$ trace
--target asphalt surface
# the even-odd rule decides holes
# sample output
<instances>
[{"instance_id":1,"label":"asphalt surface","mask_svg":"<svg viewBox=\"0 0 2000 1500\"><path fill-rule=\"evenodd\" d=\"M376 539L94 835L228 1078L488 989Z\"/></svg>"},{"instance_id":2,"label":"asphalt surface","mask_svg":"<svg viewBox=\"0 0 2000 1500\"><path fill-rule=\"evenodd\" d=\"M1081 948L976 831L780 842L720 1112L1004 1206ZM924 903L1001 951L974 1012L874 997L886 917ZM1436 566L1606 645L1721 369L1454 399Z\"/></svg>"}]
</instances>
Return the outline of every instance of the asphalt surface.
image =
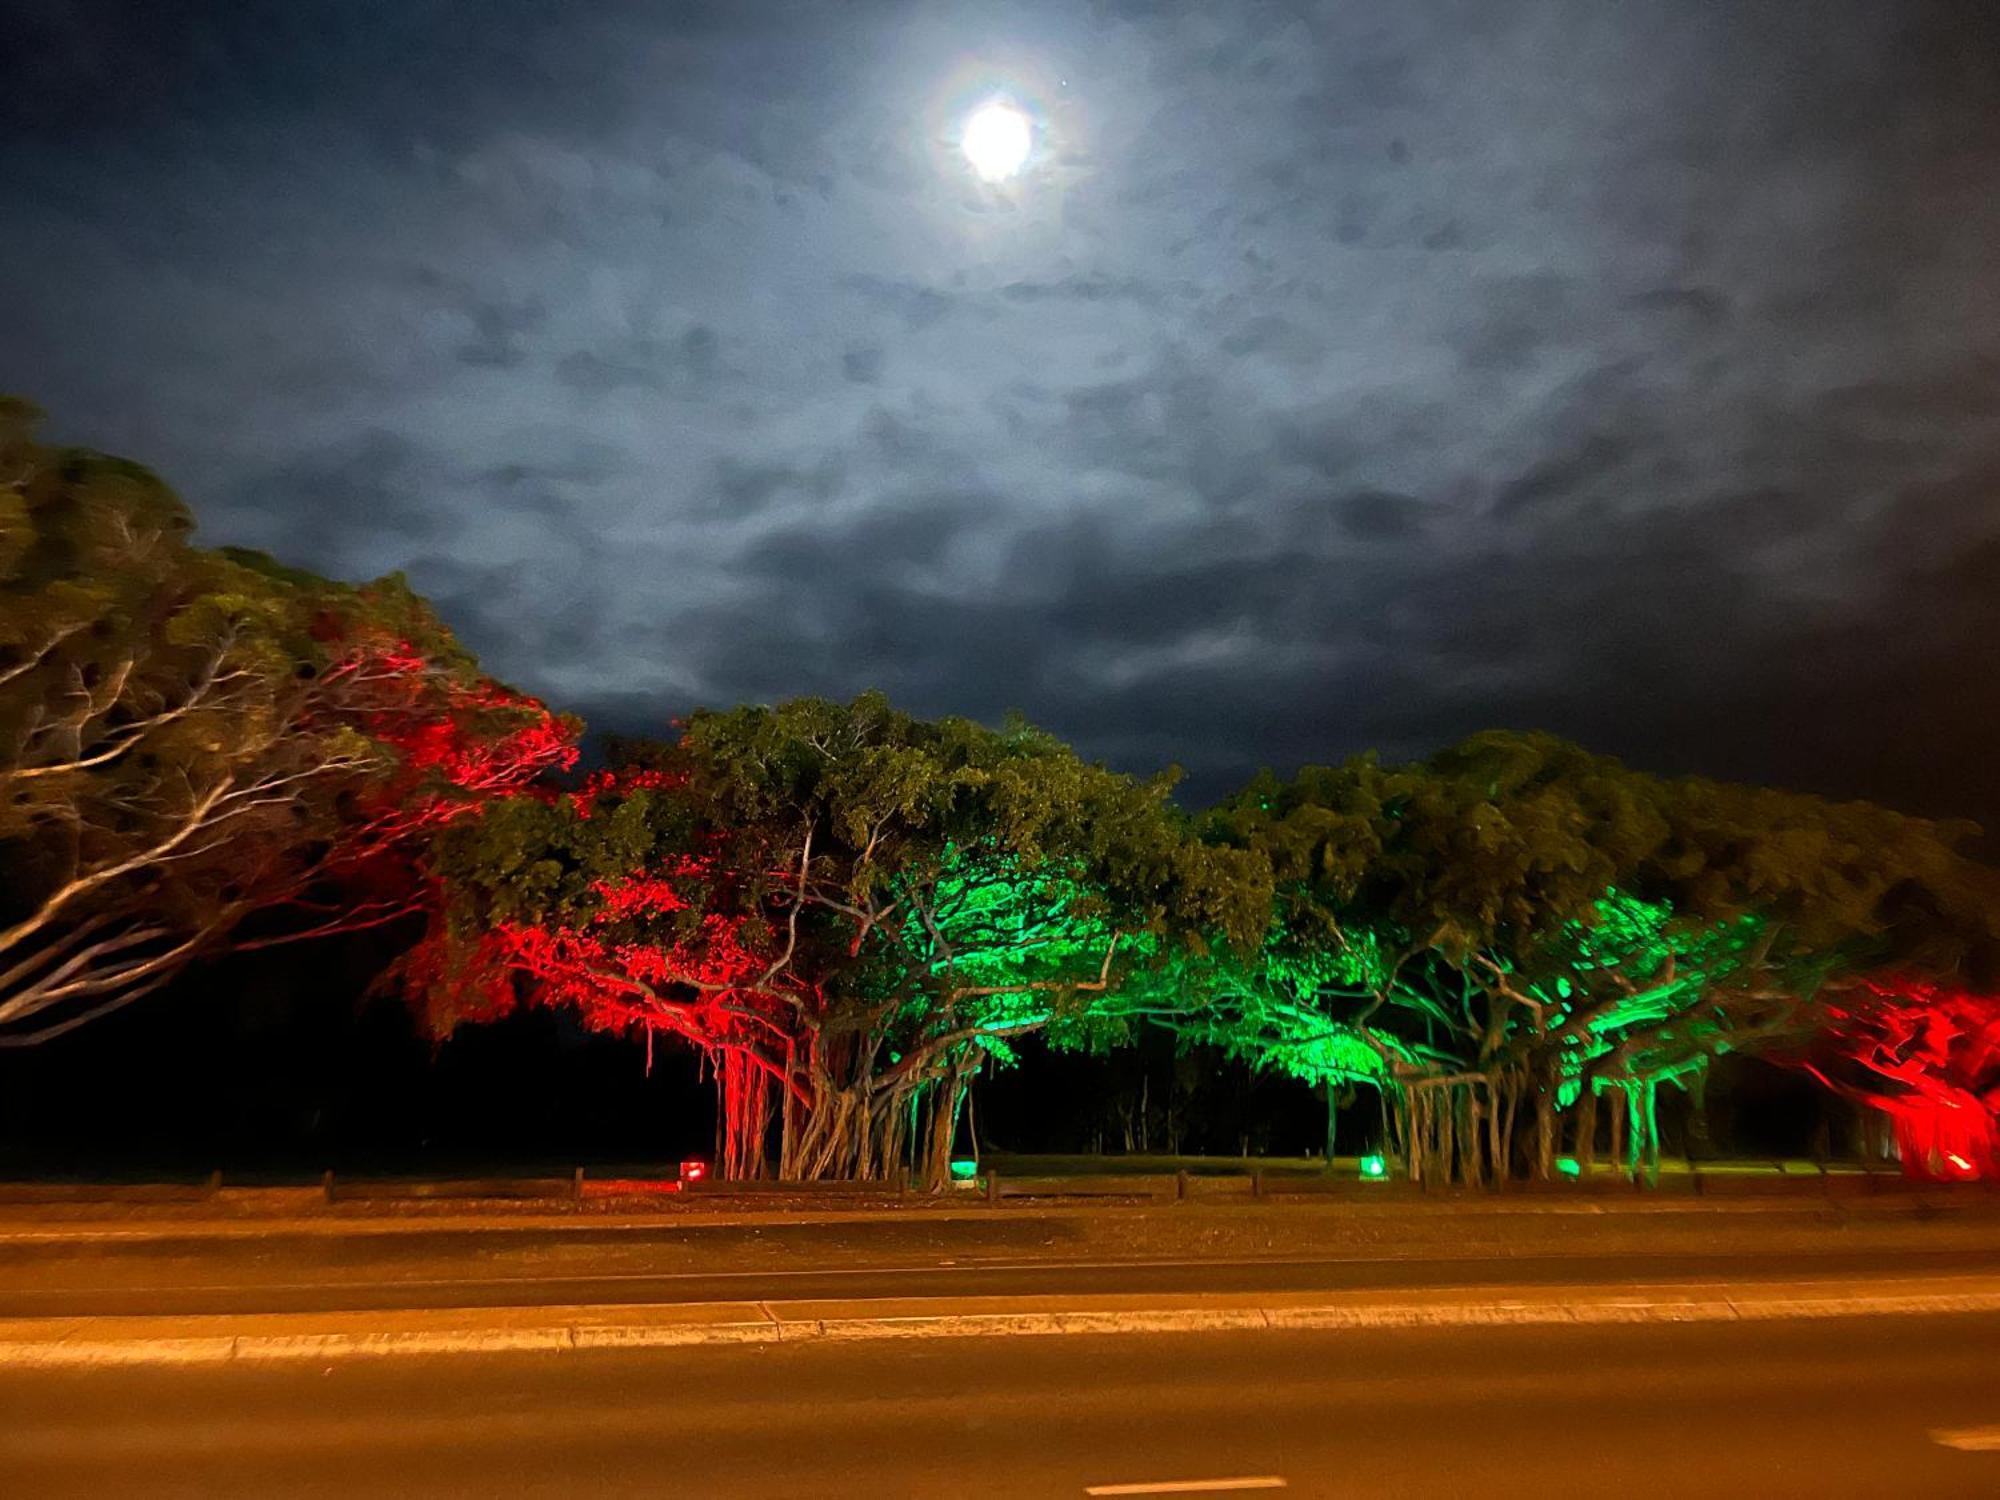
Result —
<instances>
[{"instance_id":1,"label":"asphalt surface","mask_svg":"<svg viewBox=\"0 0 2000 1500\"><path fill-rule=\"evenodd\" d=\"M1742 1257L1690 1254L1365 1260L1274 1257L1161 1261L990 1260L971 1265L908 1264L837 1269L567 1274L546 1268L495 1274L463 1261L399 1267L393 1281L332 1277L295 1265L115 1264L112 1277L79 1273L106 1267L51 1266L0 1287L0 1317L260 1313L845 1299L1123 1293L1197 1293L1344 1291L1490 1286L1730 1283L1848 1278L1893 1270L1897 1276L2000 1273L2000 1253L1981 1251L1906 1251L1888 1267L1878 1254L1834 1253Z\"/></svg>"},{"instance_id":2,"label":"asphalt surface","mask_svg":"<svg viewBox=\"0 0 2000 1500\"><path fill-rule=\"evenodd\" d=\"M1167 1214L1143 1221L1094 1218L886 1219L866 1224L403 1229L390 1233L280 1233L224 1238L172 1233L81 1241L0 1239L0 1317L268 1313L897 1297L1027 1296L1044 1294L1351 1291L1501 1285L1788 1281L1873 1275L2000 1273L2000 1224L1990 1219L1870 1222L1790 1216L1734 1220L1688 1216L1454 1221L1422 1213L1382 1223L1368 1242L1338 1239L1363 1228L1340 1216L1320 1222L1279 1214L1268 1242L1203 1241L1247 1221Z\"/></svg>"},{"instance_id":3,"label":"asphalt surface","mask_svg":"<svg viewBox=\"0 0 2000 1500\"><path fill-rule=\"evenodd\" d=\"M550 1228L399 1228L394 1232L275 1232L223 1237L168 1233L92 1240L0 1240L0 1317L319 1312L900 1296L1027 1296L1100 1292L1345 1292L1433 1286L1695 1282L2000 1273L2000 1221L1988 1214L1883 1220L1804 1214L1463 1218L1415 1211L1365 1224L1352 1216L1167 1213L1142 1218L999 1216L966 1220L890 1218L857 1224L744 1224L698 1228L660 1224Z\"/></svg>"},{"instance_id":4,"label":"asphalt surface","mask_svg":"<svg viewBox=\"0 0 2000 1500\"><path fill-rule=\"evenodd\" d=\"M2000 1494L2000 1315L1733 1325L1165 1335L766 1346L601 1354L474 1356L306 1366L0 1373L0 1495L249 1495L1076 1496L1118 1485L1261 1480L1265 1492L1304 1496L1512 1495L1981 1496Z\"/></svg>"}]
</instances>

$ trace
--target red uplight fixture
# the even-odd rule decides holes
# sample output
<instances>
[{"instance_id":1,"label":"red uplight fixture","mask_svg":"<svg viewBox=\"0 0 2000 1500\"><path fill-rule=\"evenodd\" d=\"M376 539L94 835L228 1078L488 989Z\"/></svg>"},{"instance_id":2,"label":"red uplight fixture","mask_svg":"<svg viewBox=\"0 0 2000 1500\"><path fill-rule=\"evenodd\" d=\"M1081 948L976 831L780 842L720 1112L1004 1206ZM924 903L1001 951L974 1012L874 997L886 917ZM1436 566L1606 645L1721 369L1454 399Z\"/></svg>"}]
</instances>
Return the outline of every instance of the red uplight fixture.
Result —
<instances>
[{"instance_id":1,"label":"red uplight fixture","mask_svg":"<svg viewBox=\"0 0 2000 1500\"><path fill-rule=\"evenodd\" d=\"M679 1169L679 1180L684 1186L706 1180L710 1165L704 1160L696 1159L681 1161Z\"/></svg>"}]
</instances>

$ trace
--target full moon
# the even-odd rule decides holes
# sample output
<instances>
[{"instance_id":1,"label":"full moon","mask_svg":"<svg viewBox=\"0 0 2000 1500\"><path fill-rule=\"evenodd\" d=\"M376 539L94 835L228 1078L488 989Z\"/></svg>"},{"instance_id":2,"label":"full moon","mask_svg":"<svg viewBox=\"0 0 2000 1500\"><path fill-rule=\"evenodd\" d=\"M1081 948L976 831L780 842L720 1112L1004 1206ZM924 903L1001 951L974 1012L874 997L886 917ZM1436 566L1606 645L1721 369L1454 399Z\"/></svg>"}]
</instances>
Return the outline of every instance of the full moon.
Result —
<instances>
[{"instance_id":1,"label":"full moon","mask_svg":"<svg viewBox=\"0 0 2000 1500\"><path fill-rule=\"evenodd\" d=\"M1032 127L1026 115L1014 107L997 101L982 106L967 119L961 138L961 147L967 159L981 178L990 182L1004 180L1018 172L1028 157L1032 143Z\"/></svg>"}]
</instances>

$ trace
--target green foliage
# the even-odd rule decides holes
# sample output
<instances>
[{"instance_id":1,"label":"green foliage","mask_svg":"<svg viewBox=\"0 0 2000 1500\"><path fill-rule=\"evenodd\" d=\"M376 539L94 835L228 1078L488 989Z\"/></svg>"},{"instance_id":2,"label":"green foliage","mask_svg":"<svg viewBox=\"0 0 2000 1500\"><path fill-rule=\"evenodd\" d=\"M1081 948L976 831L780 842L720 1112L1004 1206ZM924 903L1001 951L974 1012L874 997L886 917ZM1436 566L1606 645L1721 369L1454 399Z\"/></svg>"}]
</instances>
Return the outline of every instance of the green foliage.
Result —
<instances>
[{"instance_id":1,"label":"green foliage","mask_svg":"<svg viewBox=\"0 0 2000 1500\"><path fill-rule=\"evenodd\" d=\"M140 996L227 940L246 918L328 890L336 860L356 861L355 827L372 826L375 852L410 825L418 791L434 800L450 777L444 763L458 742L541 714L487 685L447 631L398 578L355 588L286 569L254 553L194 548L190 513L156 475L125 461L37 444L32 407L0 401L0 1044L41 1040ZM361 900L314 915L300 930L374 913Z\"/></svg>"},{"instance_id":2,"label":"green foliage","mask_svg":"<svg viewBox=\"0 0 2000 1500\"><path fill-rule=\"evenodd\" d=\"M0 1043L49 1036L144 993L281 908L324 902L333 924L404 910L421 841L445 899L419 964L438 1027L534 993L586 1008L601 1025L668 1025L718 1060L743 1163L760 1151L765 1092L783 1096L786 1169L871 1175L910 1155L942 1172L965 1087L1031 1033L1066 1047L1115 1046L1149 1023L1330 1089L1364 1083L1401 1103L1407 1156L1463 1173L1512 1171L1515 1106L1533 1100L1546 1171L1557 1112L1579 1110L1585 1138L1600 1094L1621 1093L1648 1132L1656 1084L1695 1078L1716 1054L1791 1044L1874 973L1988 982L2000 968L2000 883L1960 851L1967 829L1770 789L1649 776L1547 734L1485 732L1414 765L1386 766L1371 756L1258 779L1198 820L1174 808L1171 779L1118 775L1027 723L913 718L877 695L697 712L674 741L618 747L624 769L571 795L503 795L567 756L573 729L491 682L403 578L336 584L250 551L194 547L190 513L155 475L123 460L38 444L32 407L0 399ZM357 903L341 882L394 845L406 889Z\"/></svg>"},{"instance_id":3,"label":"green foliage","mask_svg":"<svg viewBox=\"0 0 2000 1500\"><path fill-rule=\"evenodd\" d=\"M1269 935L1251 964L1212 965L1191 979L1207 996L1188 1034L1320 1083L1369 1078L1399 1091L1475 1079L1492 1094L1427 1119L1435 1130L1492 1112L1520 1090L1549 1093L1562 1108L1604 1087L1637 1088L1691 1076L1718 1052L1776 1045L1820 1023L1822 998L1877 965L1913 965L1935 973L1989 960L1995 936L1992 875L1957 852L1963 829L1787 792L1647 776L1545 734L1480 734L1420 764L1389 768L1365 756L1336 767L1308 767L1287 783L1265 774L1203 821L1207 839L1267 858L1276 884Z\"/></svg>"},{"instance_id":4,"label":"green foliage","mask_svg":"<svg viewBox=\"0 0 2000 1500\"><path fill-rule=\"evenodd\" d=\"M1488 1172L1511 1170L1502 1147L1435 1144L1530 1097L1563 1112L1609 1088L1630 1091L1696 1075L1716 1053L1780 1044L1819 1023L1821 996L1880 964L1963 964L1991 943L1990 876L1955 851L1956 829L1791 794L1646 776L1546 735L1483 734L1414 766L1385 767L1371 757L1256 782L1192 826L1172 808L1167 783L1116 776L1028 725L915 720L871 694L844 705L814 699L694 715L677 743L624 747L638 774L585 800L507 806L449 835L439 859L457 889L480 893L461 920L471 934L510 924L591 926L624 958L685 981L721 921L763 996L765 1024L787 1040L765 1062L811 1110L845 1122L839 1145L787 1133L789 1169L870 1172L905 1149L946 1150L958 1097L981 1064L1009 1062L1018 1038L1037 1031L1063 1047L1111 1047L1151 1022L1319 1086L1369 1085L1415 1110L1447 1170L1486 1151ZM854 1136L909 1119L924 1098L944 1110L923 1132L895 1124L872 1147ZM673 900L635 908L619 893L666 875ZM1430 1086L1480 1092L1470 1105L1416 1105Z\"/></svg>"},{"instance_id":5,"label":"green foliage","mask_svg":"<svg viewBox=\"0 0 2000 1500\"><path fill-rule=\"evenodd\" d=\"M438 853L463 941L506 928L523 964L574 953L586 934L593 964L616 963L622 992L542 980L543 992L622 1019L662 1018L704 1047L747 1051L806 1111L787 1127L785 1168L805 1174L883 1171L906 1147L942 1163L963 1089L985 1061L1007 1062L1018 1037L1044 1031L1064 1046L1106 1045L1164 992L1136 983L1192 942L1258 943L1271 902L1262 857L1195 840L1170 800L1167 779L1141 783L1085 761L1055 738L1016 721L996 731L963 719L921 720L869 694L848 705L813 699L693 715L676 743L618 745L628 769L575 800L498 808L445 836ZM690 999L720 990L757 1014L757 1029L741 1038Z\"/></svg>"}]
</instances>

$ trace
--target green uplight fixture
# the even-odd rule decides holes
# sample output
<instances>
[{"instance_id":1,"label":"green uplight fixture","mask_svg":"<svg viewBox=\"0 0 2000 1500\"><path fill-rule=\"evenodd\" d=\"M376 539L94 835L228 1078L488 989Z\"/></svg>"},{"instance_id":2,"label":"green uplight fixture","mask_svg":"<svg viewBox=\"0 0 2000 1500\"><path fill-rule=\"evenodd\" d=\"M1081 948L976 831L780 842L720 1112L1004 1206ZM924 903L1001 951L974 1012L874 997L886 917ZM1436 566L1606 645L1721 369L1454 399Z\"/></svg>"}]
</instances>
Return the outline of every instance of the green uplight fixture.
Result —
<instances>
[{"instance_id":1,"label":"green uplight fixture","mask_svg":"<svg viewBox=\"0 0 2000 1500\"><path fill-rule=\"evenodd\" d=\"M1360 1157L1359 1166L1361 1177L1366 1180L1383 1180L1388 1176L1387 1162L1382 1154L1372 1154Z\"/></svg>"},{"instance_id":2,"label":"green uplight fixture","mask_svg":"<svg viewBox=\"0 0 2000 1500\"><path fill-rule=\"evenodd\" d=\"M1573 1178L1580 1177L1581 1169L1576 1157L1564 1156L1556 1159L1556 1166L1559 1173L1564 1176Z\"/></svg>"},{"instance_id":3,"label":"green uplight fixture","mask_svg":"<svg viewBox=\"0 0 2000 1500\"><path fill-rule=\"evenodd\" d=\"M970 1181L978 1176L978 1162L973 1159L953 1159L949 1165L951 1177L957 1181Z\"/></svg>"}]
</instances>

